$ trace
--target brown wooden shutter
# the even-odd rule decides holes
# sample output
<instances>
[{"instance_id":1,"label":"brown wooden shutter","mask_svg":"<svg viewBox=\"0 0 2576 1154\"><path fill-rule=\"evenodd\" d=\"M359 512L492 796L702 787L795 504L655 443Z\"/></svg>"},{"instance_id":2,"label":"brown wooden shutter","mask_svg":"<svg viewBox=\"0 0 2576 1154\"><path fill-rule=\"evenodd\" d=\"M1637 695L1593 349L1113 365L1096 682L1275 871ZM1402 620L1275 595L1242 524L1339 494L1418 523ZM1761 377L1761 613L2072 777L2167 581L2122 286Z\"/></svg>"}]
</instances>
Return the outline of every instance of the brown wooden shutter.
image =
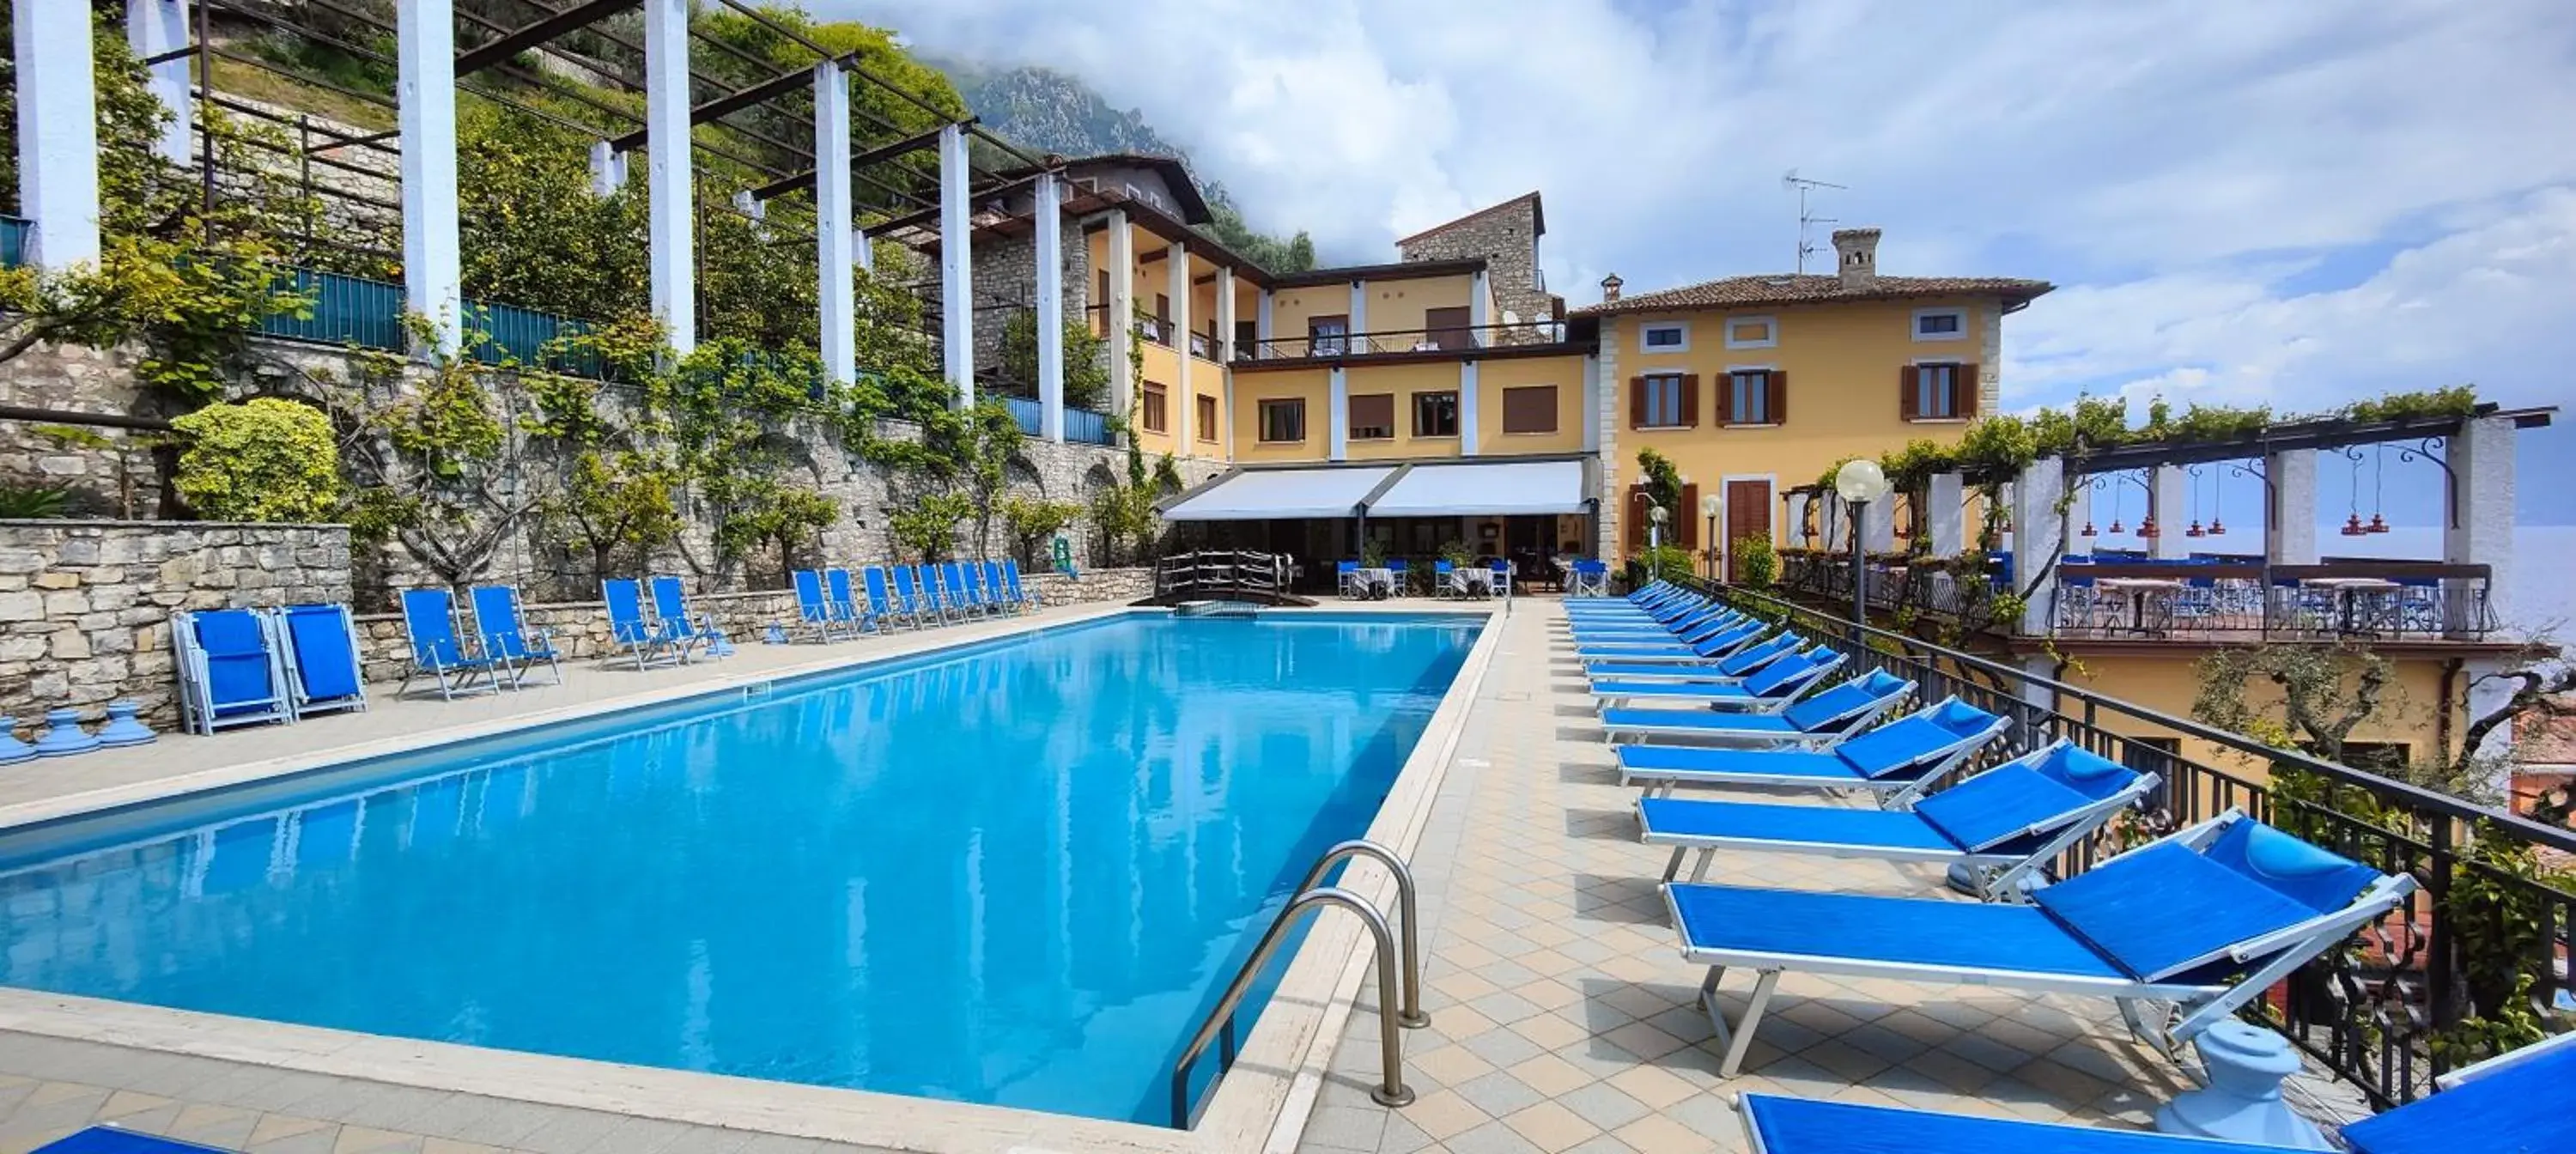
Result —
<instances>
[{"instance_id":1,"label":"brown wooden shutter","mask_svg":"<svg viewBox=\"0 0 2576 1154\"><path fill-rule=\"evenodd\" d=\"M1631 484L1621 515L1625 522L1624 536L1627 553L1632 556L1642 552L1647 542L1649 515L1646 511L1645 486L1641 484Z\"/></svg>"},{"instance_id":2,"label":"brown wooden shutter","mask_svg":"<svg viewBox=\"0 0 2576 1154\"><path fill-rule=\"evenodd\" d=\"M1641 429L1647 427L1648 411L1646 377L1640 375L1629 378L1631 421L1631 429Z\"/></svg>"},{"instance_id":3,"label":"brown wooden shutter","mask_svg":"<svg viewBox=\"0 0 2576 1154\"><path fill-rule=\"evenodd\" d=\"M1679 503L1681 507L1673 511L1678 527L1678 544L1685 549L1697 549L1701 518L1698 509L1698 485L1686 483L1682 488Z\"/></svg>"},{"instance_id":4,"label":"brown wooden shutter","mask_svg":"<svg viewBox=\"0 0 2576 1154\"><path fill-rule=\"evenodd\" d=\"M1911 421L1919 418L1919 378L1918 369L1913 366L1905 366L1900 371L1900 419Z\"/></svg>"},{"instance_id":5,"label":"brown wooden shutter","mask_svg":"<svg viewBox=\"0 0 2576 1154\"><path fill-rule=\"evenodd\" d=\"M1700 379L1697 374L1683 374L1680 379L1680 411L1679 424L1684 427L1695 427L1697 423Z\"/></svg>"},{"instance_id":6,"label":"brown wooden shutter","mask_svg":"<svg viewBox=\"0 0 2576 1154\"><path fill-rule=\"evenodd\" d=\"M1955 373L1957 402L1956 407L1957 415L1963 418L1973 418L1977 415L1980 396L1979 367L1972 363L1964 363L1956 367Z\"/></svg>"},{"instance_id":7,"label":"brown wooden shutter","mask_svg":"<svg viewBox=\"0 0 2576 1154\"><path fill-rule=\"evenodd\" d=\"M1712 397L1713 409L1711 423L1712 427L1725 428L1735 424L1735 414L1733 374L1719 374L1713 378L1715 382Z\"/></svg>"},{"instance_id":8,"label":"brown wooden shutter","mask_svg":"<svg viewBox=\"0 0 2576 1154\"><path fill-rule=\"evenodd\" d=\"M1786 372L1774 370L1766 375L1767 398L1766 403L1768 420L1773 424L1785 424L1786 412Z\"/></svg>"}]
</instances>

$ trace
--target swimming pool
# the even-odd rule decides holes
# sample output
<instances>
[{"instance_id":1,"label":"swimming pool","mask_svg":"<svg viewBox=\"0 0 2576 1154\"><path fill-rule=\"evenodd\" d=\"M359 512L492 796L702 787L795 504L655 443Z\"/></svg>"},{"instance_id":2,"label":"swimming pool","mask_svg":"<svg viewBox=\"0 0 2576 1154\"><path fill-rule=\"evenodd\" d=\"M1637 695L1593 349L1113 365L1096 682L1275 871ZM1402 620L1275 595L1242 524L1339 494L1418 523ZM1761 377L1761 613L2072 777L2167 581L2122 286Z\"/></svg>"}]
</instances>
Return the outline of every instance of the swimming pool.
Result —
<instances>
[{"instance_id":1,"label":"swimming pool","mask_svg":"<svg viewBox=\"0 0 2576 1154\"><path fill-rule=\"evenodd\" d=\"M1300 874L1327 844L1364 831L1473 643L1482 620L1430 615L1189 620L1130 614L1063 630L329 771L285 783L0 834L0 984L371 1033L1161 1123L1170 1059Z\"/></svg>"}]
</instances>

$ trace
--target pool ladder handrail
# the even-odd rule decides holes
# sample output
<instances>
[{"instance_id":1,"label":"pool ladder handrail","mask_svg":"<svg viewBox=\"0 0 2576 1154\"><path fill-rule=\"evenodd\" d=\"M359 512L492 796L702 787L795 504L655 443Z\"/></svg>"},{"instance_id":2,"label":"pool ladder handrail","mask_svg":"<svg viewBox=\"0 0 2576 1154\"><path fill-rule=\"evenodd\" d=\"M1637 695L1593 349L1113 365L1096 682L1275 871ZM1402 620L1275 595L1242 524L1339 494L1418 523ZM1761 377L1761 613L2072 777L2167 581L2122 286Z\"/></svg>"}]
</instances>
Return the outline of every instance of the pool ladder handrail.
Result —
<instances>
[{"instance_id":1,"label":"pool ladder handrail","mask_svg":"<svg viewBox=\"0 0 2576 1154\"><path fill-rule=\"evenodd\" d=\"M1402 1050L1399 1029L1427 1027L1431 1019L1420 1007L1419 930L1416 885L1408 867L1391 850L1362 838L1337 843L1318 859L1182 1051L1171 1072L1172 1125L1186 1130L1190 1120L1189 1072L1211 1042L1219 1043L1220 1063L1215 1079L1220 1081L1235 1061L1236 1049L1232 1028L1235 1011L1288 931L1304 914L1336 904L1358 916L1370 933L1378 978L1382 1074L1370 1097L1382 1105L1401 1108L1415 1100L1415 1093L1404 1084L1401 1073ZM1382 912L1366 899L1346 889L1318 884L1333 865L1353 856L1367 856L1386 866L1397 880L1403 949L1402 980L1388 963L1395 950L1395 939ZM1385 1010L1392 1004L1401 1008L1391 1016Z\"/></svg>"}]
</instances>

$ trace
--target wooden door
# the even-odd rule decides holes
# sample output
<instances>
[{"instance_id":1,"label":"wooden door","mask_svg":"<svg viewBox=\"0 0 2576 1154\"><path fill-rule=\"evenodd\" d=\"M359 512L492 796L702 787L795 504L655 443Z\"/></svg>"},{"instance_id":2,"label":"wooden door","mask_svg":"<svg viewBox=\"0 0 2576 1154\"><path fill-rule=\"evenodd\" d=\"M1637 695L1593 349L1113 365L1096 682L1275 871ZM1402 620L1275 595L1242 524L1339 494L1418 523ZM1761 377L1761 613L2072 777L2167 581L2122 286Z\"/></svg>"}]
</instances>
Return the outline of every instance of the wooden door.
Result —
<instances>
[{"instance_id":1,"label":"wooden door","mask_svg":"<svg viewBox=\"0 0 2576 1154\"><path fill-rule=\"evenodd\" d=\"M1735 540L1748 536L1771 537L1771 482L1767 480L1731 480L1726 482L1724 534L1726 538L1727 580L1731 583L1739 580L1740 559L1732 544Z\"/></svg>"},{"instance_id":2,"label":"wooden door","mask_svg":"<svg viewBox=\"0 0 2576 1154\"><path fill-rule=\"evenodd\" d=\"M1472 346L1470 323L1472 314L1468 307L1426 308L1425 321L1429 343L1442 350L1464 350Z\"/></svg>"}]
</instances>

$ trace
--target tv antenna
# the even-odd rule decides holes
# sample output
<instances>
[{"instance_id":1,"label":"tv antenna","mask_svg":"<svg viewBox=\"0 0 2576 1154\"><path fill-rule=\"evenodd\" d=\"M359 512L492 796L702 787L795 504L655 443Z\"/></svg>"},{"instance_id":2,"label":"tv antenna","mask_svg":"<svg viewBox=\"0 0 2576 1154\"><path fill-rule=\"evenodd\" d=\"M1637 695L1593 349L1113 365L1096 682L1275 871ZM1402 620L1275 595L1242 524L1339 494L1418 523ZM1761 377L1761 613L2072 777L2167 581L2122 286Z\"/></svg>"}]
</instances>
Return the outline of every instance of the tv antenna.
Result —
<instances>
[{"instance_id":1,"label":"tv antenna","mask_svg":"<svg viewBox=\"0 0 2576 1154\"><path fill-rule=\"evenodd\" d=\"M1796 271L1803 275L1807 258L1818 250L1812 243L1812 227L1816 225L1837 223L1836 219L1812 215L1809 202L1810 191L1820 189L1847 190L1847 186L1799 176L1797 169L1792 168L1783 176L1783 187L1796 191L1799 203L1799 229Z\"/></svg>"}]
</instances>

